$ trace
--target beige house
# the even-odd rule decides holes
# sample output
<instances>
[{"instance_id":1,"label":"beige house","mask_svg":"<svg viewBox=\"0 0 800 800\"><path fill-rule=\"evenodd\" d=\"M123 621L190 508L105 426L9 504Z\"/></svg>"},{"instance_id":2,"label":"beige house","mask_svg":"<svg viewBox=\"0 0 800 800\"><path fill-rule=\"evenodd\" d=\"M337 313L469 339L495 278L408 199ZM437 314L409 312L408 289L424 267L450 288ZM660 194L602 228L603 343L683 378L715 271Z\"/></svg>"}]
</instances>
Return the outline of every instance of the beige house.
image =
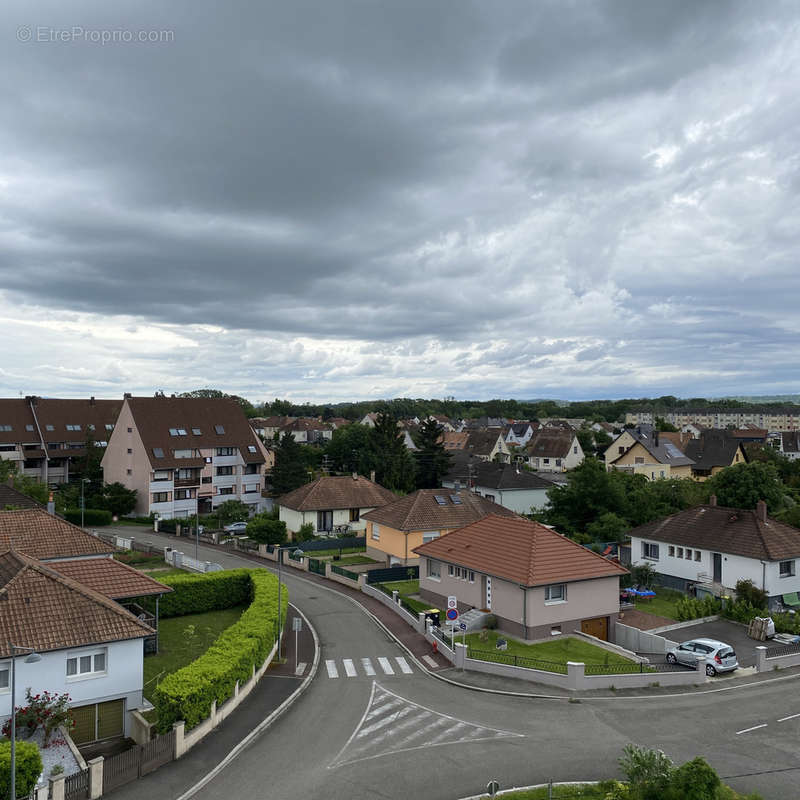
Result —
<instances>
[{"instance_id":1,"label":"beige house","mask_svg":"<svg viewBox=\"0 0 800 800\"><path fill-rule=\"evenodd\" d=\"M413 550L420 558L420 593L423 599L443 609L448 597L455 596L461 612L476 608L489 611L497 618L500 629L523 639L533 640L580 631L605 640L614 640L614 626L619 610L619 578L628 570L548 528L520 517L490 516L417 547Z\"/></svg>"},{"instance_id":2,"label":"beige house","mask_svg":"<svg viewBox=\"0 0 800 800\"><path fill-rule=\"evenodd\" d=\"M362 518L364 514L392 502L398 498L395 494L376 483L355 473L351 476L338 476L322 477L280 497L275 502L279 509L279 519L286 523L287 531L295 534L303 524L313 524L315 534L346 532L361 536L367 525Z\"/></svg>"},{"instance_id":3,"label":"beige house","mask_svg":"<svg viewBox=\"0 0 800 800\"><path fill-rule=\"evenodd\" d=\"M570 427L565 428L544 428L536 430L524 449L528 464L533 470L543 472L563 472L573 469L581 464L584 459L584 453L575 433Z\"/></svg>"},{"instance_id":4,"label":"beige house","mask_svg":"<svg viewBox=\"0 0 800 800\"><path fill-rule=\"evenodd\" d=\"M183 518L212 513L215 507L228 500L240 500L248 505L253 513L264 510L265 473L271 465L273 457L251 427L241 407L235 400L219 398L133 397L126 395L114 430L110 438L102 462L105 482L118 482L137 491L136 515L144 516L157 512L162 518Z\"/></svg>"},{"instance_id":5,"label":"beige house","mask_svg":"<svg viewBox=\"0 0 800 800\"><path fill-rule=\"evenodd\" d=\"M634 432L626 433L619 438L632 437L633 443L620 454L609 453L606 462L606 469L623 471L643 476L650 481L661 479L680 478L691 478L693 462L673 441L657 431L648 432L647 434Z\"/></svg>"}]
</instances>

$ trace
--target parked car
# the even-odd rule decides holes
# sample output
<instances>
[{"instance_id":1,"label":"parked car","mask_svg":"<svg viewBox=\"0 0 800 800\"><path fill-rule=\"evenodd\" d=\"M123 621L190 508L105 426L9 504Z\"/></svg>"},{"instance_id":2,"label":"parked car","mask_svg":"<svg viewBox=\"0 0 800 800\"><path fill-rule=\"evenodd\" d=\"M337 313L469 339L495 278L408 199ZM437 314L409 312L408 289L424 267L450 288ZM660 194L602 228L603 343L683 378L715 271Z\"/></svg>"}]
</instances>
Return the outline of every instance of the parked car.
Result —
<instances>
[{"instance_id":1,"label":"parked car","mask_svg":"<svg viewBox=\"0 0 800 800\"><path fill-rule=\"evenodd\" d=\"M247 526L247 522L239 521L230 524L224 527L224 531L231 533L245 533Z\"/></svg>"},{"instance_id":2,"label":"parked car","mask_svg":"<svg viewBox=\"0 0 800 800\"><path fill-rule=\"evenodd\" d=\"M703 638L686 641L668 651L666 655L667 662L671 664L679 663L696 668L698 658L702 656L706 658L706 666L705 671L708 676L713 676L720 672L729 672L738 668L738 663L734 649L725 643L715 640Z\"/></svg>"}]
</instances>

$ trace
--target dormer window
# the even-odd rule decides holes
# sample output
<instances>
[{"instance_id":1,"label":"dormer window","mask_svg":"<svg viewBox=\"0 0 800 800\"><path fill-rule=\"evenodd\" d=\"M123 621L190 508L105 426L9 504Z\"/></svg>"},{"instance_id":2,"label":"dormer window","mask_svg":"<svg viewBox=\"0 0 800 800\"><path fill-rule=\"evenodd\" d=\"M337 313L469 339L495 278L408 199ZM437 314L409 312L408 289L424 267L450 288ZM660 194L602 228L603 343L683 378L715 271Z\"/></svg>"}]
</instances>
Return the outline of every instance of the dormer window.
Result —
<instances>
[{"instance_id":1,"label":"dormer window","mask_svg":"<svg viewBox=\"0 0 800 800\"><path fill-rule=\"evenodd\" d=\"M67 431L81 431L81 425L77 424L68 424L65 426Z\"/></svg>"}]
</instances>

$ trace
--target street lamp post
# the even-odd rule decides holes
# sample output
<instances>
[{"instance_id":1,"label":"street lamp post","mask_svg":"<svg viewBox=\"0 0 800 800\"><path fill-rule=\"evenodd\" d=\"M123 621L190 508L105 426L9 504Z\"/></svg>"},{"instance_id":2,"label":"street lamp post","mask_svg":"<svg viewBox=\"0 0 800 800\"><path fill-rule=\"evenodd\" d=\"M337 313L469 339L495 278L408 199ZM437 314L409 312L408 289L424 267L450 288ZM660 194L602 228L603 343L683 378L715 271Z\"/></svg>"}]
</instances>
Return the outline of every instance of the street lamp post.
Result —
<instances>
[{"instance_id":1,"label":"street lamp post","mask_svg":"<svg viewBox=\"0 0 800 800\"><path fill-rule=\"evenodd\" d=\"M84 519L85 503L84 488L86 483L91 483L91 480L87 478L82 478L81 481L81 528L84 528Z\"/></svg>"},{"instance_id":2,"label":"street lamp post","mask_svg":"<svg viewBox=\"0 0 800 800\"><path fill-rule=\"evenodd\" d=\"M27 652L28 656L24 659L25 663L35 663L41 660L41 656L32 648L16 646L9 642L8 643L11 653L11 758L10 769L11 773L10 780L10 798L16 800L16 717L15 694L15 661L17 652Z\"/></svg>"},{"instance_id":3,"label":"street lamp post","mask_svg":"<svg viewBox=\"0 0 800 800\"><path fill-rule=\"evenodd\" d=\"M278 662L281 658L282 619L281 614L281 602L282 598L281 591L282 563L282 550L279 544L278 547L278 624Z\"/></svg>"}]
</instances>

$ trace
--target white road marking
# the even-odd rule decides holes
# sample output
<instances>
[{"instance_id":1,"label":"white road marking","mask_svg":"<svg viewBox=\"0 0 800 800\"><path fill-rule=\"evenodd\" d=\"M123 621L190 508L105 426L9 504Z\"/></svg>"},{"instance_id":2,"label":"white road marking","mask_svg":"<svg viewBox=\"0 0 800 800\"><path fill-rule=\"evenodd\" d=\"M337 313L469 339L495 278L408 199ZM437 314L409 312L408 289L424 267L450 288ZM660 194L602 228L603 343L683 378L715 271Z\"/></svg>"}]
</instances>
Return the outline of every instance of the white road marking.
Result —
<instances>
[{"instance_id":1,"label":"white road marking","mask_svg":"<svg viewBox=\"0 0 800 800\"><path fill-rule=\"evenodd\" d=\"M421 657L431 668L437 669L440 667L435 660L431 656L426 654Z\"/></svg>"},{"instance_id":2,"label":"white road marking","mask_svg":"<svg viewBox=\"0 0 800 800\"><path fill-rule=\"evenodd\" d=\"M361 659L362 667L364 671L367 676L373 676L376 674L371 662L369 658L365 657Z\"/></svg>"},{"instance_id":3,"label":"white road marking","mask_svg":"<svg viewBox=\"0 0 800 800\"><path fill-rule=\"evenodd\" d=\"M739 735L745 733L765 727L767 727L766 723L758 725L738 731L737 731L735 735Z\"/></svg>"},{"instance_id":4,"label":"white road marking","mask_svg":"<svg viewBox=\"0 0 800 800\"><path fill-rule=\"evenodd\" d=\"M394 675L395 673L387 657L379 657L378 661L385 674L390 675Z\"/></svg>"},{"instance_id":5,"label":"white road marking","mask_svg":"<svg viewBox=\"0 0 800 800\"><path fill-rule=\"evenodd\" d=\"M296 667L295 671L295 675L299 677L304 674L307 666L307 662L299 662Z\"/></svg>"},{"instance_id":6,"label":"white road marking","mask_svg":"<svg viewBox=\"0 0 800 800\"><path fill-rule=\"evenodd\" d=\"M398 664L401 670L405 674L412 674L412 670L405 659L406 658L400 657L395 657L395 660Z\"/></svg>"},{"instance_id":7,"label":"white road marking","mask_svg":"<svg viewBox=\"0 0 800 800\"><path fill-rule=\"evenodd\" d=\"M800 712L799 714L795 714L778 719L777 722L781 722L800 717Z\"/></svg>"},{"instance_id":8,"label":"white road marking","mask_svg":"<svg viewBox=\"0 0 800 800\"><path fill-rule=\"evenodd\" d=\"M347 677L353 677L357 674L355 666L351 659L343 659L343 664Z\"/></svg>"},{"instance_id":9,"label":"white road marking","mask_svg":"<svg viewBox=\"0 0 800 800\"><path fill-rule=\"evenodd\" d=\"M338 678L338 671L335 660L328 660L327 659L325 663L329 678Z\"/></svg>"}]
</instances>

